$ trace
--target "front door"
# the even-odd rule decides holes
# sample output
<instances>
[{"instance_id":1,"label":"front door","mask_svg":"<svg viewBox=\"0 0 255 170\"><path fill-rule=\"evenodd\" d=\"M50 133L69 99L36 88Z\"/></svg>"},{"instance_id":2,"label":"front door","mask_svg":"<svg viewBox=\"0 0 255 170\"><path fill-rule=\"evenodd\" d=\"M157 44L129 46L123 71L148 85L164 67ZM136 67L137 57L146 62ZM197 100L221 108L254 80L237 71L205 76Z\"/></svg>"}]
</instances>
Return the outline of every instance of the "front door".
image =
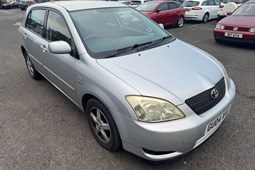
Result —
<instances>
[{"instance_id":1,"label":"front door","mask_svg":"<svg viewBox=\"0 0 255 170\"><path fill-rule=\"evenodd\" d=\"M47 73L46 75L49 80L54 84L63 92L74 102L77 103L76 83L75 74L75 63L77 59L75 58L74 51L74 44L69 30L64 18L60 13L56 11L50 10L48 14L48 17L46 21L46 27L45 38L48 42L44 44L45 52L45 69ZM48 49L48 44L53 41L65 41L70 45L73 50L70 54L55 54L51 53Z\"/></svg>"}]
</instances>

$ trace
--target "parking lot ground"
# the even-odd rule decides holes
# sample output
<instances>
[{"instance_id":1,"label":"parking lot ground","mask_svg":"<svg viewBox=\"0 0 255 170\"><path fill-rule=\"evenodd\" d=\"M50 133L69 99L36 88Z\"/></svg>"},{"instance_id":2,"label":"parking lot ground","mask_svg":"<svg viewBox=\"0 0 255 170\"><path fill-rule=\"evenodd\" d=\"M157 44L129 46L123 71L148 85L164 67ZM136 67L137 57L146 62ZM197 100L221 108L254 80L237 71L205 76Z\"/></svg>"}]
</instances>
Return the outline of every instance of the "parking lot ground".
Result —
<instances>
[{"instance_id":1,"label":"parking lot ground","mask_svg":"<svg viewBox=\"0 0 255 170\"><path fill-rule=\"evenodd\" d=\"M17 9L10 10L0 10L0 129L0 170L27 169L35 170L38 169L110 169L154 169L223 170L239 170L243 169L254 170L255 164L255 124L255 49L230 45L216 44L213 39L212 31L217 21L211 21L205 24L189 22L185 24L183 28L166 28L170 33L182 40L206 51L217 58L225 67L230 77L235 81L237 89L237 96L229 115L222 125L214 135L202 145L192 152L178 159L155 164L150 163L124 151L113 153L107 151L103 149L97 144L89 130L86 117L78 108L47 81L44 79L37 81L32 80L27 72L24 60L20 51L18 36L18 26L23 17L24 12Z\"/></svg>"}]
</instances>

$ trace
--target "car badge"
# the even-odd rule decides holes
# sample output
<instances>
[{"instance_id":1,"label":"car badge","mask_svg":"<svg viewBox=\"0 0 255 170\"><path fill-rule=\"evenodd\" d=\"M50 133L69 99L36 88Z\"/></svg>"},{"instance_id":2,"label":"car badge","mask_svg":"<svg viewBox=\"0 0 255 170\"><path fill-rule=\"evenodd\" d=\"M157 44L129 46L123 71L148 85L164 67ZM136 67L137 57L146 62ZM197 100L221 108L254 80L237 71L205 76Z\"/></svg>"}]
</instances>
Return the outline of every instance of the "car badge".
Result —
<instances>
[{"instance_id":1,"label":"car badge","mask_svg":"<svg viewBox=\"0 0 255 170\"><path fill-rule=\"evenodd\" d=\"M214 100L215 99L218 97L219 93L219 91L215 88L211 90L211 96Z\"/></svg>"},{"instance_id":2,"label":"car badge","mask_svg":"<svg viewBox=\"0 0 255 170\"><path fill-rule=\"evenodd\" d=\"M238 30L238 27L234 27L233 30L236 31Z\"/></svg>"}]
</instances>

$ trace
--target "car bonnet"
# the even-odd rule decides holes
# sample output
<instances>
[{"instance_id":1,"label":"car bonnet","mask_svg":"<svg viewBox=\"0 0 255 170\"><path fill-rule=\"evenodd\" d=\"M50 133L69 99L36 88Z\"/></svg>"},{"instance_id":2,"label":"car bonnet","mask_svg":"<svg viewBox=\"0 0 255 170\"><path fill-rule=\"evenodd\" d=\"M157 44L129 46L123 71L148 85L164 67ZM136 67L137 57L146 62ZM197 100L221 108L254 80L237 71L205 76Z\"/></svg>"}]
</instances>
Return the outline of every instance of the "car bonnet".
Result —
<instances>
[{"instance_id":1,"label":"car bonnet","mask_svg":"<svg viewBox=\"0 0 255 170\"><path fill-rule=\"evenodd\" d=\"M255 16L237 16L231 15L233 16L229 16L225 18L218 22L221 24L224 24L230 26L248 27L255 27Z\"/></svg>"},{"instance_id":2,"label":"car bonnet","mask_svg":"<svg viewBox=\"0 0 255 170\"><path fill-rule=\"evenodd\" d=\"M175 40L174 42L158 47L152 49L114 58L100 59L97 60L98 64L100 65L123 81L124 81L145 96L151 96L166 99L177 105L184 103L185 100L214 86L223 76L223 71L219 62L208 54L198 49L179 40Z\"/></svg>"}]
</instances>

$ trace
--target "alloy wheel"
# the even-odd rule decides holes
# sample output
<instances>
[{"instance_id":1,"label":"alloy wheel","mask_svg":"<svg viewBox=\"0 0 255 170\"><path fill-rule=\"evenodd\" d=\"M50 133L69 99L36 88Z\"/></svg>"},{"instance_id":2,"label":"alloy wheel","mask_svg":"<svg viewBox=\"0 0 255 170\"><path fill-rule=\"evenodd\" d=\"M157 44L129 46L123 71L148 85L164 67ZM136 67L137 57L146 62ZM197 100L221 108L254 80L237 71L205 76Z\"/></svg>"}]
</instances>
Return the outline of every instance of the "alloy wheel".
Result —
<instances>
[{"instance_id":1,"label":"alloy wheel","mask_svg":"<svg viewBox=\"0 0 255 170\"><path fill-rule=\"evenodd\" d=\"M95 107L94 106L91 110L90 115L90 119L92 120L92 124L93 130L94 130L97 137L104 143L110 143L112 135L110 126L106 117L103 112L99 109Z\"/></svg>"},{"instance_id":2,"label":"alloy wheel","mask_svg":"<svg viewBox=\"0 0 255 170\"><path fill-rule=\"evenodd\" d=\"M28 59L26 61L28 70L32 77L33 75L34 77L34 71L32 63L29 57L27 55L26 59Z\"/></svg>"},{"instance_id":3,"label":"alloy wheel","mask_svg":"<svg viewBox=\"0 0 255 170\"><path fill-rule=\"evenodd\" d=\"M178 27L182 27L184 24L184 18L182 17L181 16L178 20Z\"/></svg>"}]
</instances>

